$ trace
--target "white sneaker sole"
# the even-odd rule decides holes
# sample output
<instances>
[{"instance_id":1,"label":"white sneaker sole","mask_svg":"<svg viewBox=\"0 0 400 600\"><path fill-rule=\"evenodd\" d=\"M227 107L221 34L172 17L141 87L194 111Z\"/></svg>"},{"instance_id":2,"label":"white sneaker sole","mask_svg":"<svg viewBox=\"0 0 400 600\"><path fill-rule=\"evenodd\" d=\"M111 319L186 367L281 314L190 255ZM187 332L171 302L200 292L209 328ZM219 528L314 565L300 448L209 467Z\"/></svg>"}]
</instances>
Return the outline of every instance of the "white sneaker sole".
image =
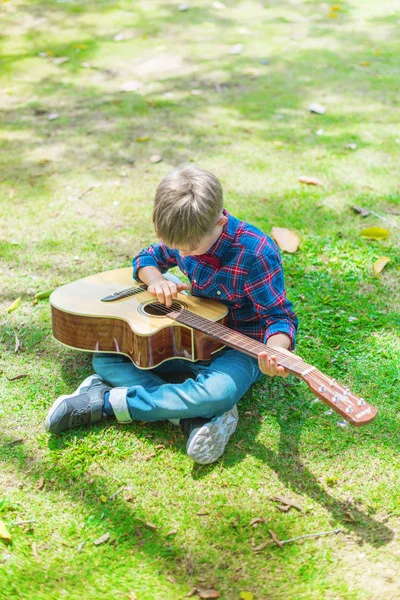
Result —
<instances>
[{"instance_id":1,"label":"white sneaker sole","mask_svg":"<svg viewBox=\"0 0 400 600\"><path fill-rule=\"evenodd\" d=\"M70 394L61 396L55 401L50 409L45 421L45 428L47 432L50 425L50 418L54 413L59 406L63 401L65 399L74 396L79 395L82 388L90 385L94 380L99 379L103 381L99 375L95 374L86 378L74 392Z\"/></svg>"},{"instance_id":2,"label":"white sneaker sole","mask_svg":"<svg viewBox=\"0 0 400 600\"><path fill-rule=\"evenodd\" d=\"M238 413L236 405L231 410L218 417L216 417L211 421L200 428L189 437L186 450L189 457L195 462L201 464L209 464L214 462L221 457L230 438L236 429L238 421Z\"/></svg>"}]
</instances>

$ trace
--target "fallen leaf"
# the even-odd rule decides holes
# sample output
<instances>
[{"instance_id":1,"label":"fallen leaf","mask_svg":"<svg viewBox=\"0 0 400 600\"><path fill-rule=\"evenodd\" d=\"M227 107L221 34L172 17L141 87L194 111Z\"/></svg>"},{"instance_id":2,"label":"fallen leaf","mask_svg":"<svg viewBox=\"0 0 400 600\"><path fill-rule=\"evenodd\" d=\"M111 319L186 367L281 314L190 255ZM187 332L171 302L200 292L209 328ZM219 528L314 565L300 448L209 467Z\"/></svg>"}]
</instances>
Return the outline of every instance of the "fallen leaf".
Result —
<instances>
[{"instance_id":1,"label":"fallen leaf","mask_svg":"<svg viewBox=\"0 0 400 600\"><path fill-rule=\"evenodd\" d=\"M56 112L51 112L53 113L49 113L47 118L48 118L49 121L52 121L58 119L60 115Z\"/></svg>"},{"instance_id":2,"label":"fallen leaf","mask_svg":"<svg viewBox=\"0 0 400 600\"><path fill-rule=\"evenodd\" d=\"M367 67L371 65L371 62L367 60L360 62L360 66L365 67Z\"/></svg>"},{"instance_id":3,"label":"fallen leaf","mask_svg":"<svg viewBox=\"0 0 400 600\"><path fill-rule=\"evenodd\" d=\"M256 524L265 522L267 521L263 518L255 518L250 522L250 526L254 526Z\"/></svg>"},{"instance_id":4,"label":"fallen leaf","mask_svg":"<svg viewBox=\"0 0 400 600\"><path fill-rule=\"evenodd\" d=\"M152 138L149 136L138 136L140 137L136 137L136 141L139 142L144 142L149 140Z\"/></svg>"},{"instance_id":5,"label":"fallen leaf","mask_svg":"<svg viewBox=\"0 0 400 600\"><path fill-rule=\"evenodd\" d=\"M100 545L104 543L110 539L110 533L108 532L97 539L93 542L96 546Z\"/></svg>"},{"instance_id":6,"label":"fallen leaf","mask_svg":"<svg viewBox=\"0 0 400 600\"><path fill-rule=\"evenodd\" d=\"M303 510L301 506L294 500L288 497L286 497L282 495L277 495L272 498L273 501L281 503L288 506L296 508L297 510L301 512Z\"/></svg>"},{"instance_id":7,"label":"fallen leaf","mask_svg":"<svg viewBox=\"0 0 400 600\"><path fill-rule=\"evenodd\" d=\"M135 592L131 591L129 596L129 600L137 600L137 596Z\"/></svg>"},{"instance_id":8,"label":"fallen leaf","mask_svg":"<svg viewBox=\"0 0 400 600\"><path fill-rule=\"evenodd\" d=\"M323 186L323 183L317 178L310 177L306 176L302 176L298 178L299 183L300 182L309 185L319 186Z\"/></svg>"},{"instance_id":9,"label":"fallen leaf","mask_svg":"<svg viewBox=\"0 0 400 600\"><path fill-rule=\"evenodd\" d=\"M308 110L313 113L320 114L325 114L326 110L326 108L321 104L317 102L314 102L309 105Z\"/></svg>"},{"instance_id":10,"label":"fallen leaf","mask_svg":"<svg viewBox=\"0 0 400 600\"><path fill-rule=\"evenodd\" d=\"M136 32L127 30L128 31L124 31L117 34L113 37L113 40L118 42L127 40L132 39L135 35L135 33Z\"/></svg>"},{"instance_id":11,"label":"fallen leaf","mask_svg":"<svg viewBox=\"0 0 400 600\"><path fill-rule=\"evenodd\" d=\"M54 288L51 289L36 293L35 295L35 299L41 299L48 298L54 290Z\"/></svg>"},{"instance_id":12,"label":"fallen leaf","mask_svg":"<svg viewBox=\"0 0 400 600\"><path fill-rule=\"evenodd\" d=\"M143 85L140 81L134 80L130 81L128 81L121 84L120 88L119 88L121 92L132 92L136 91L142 87Z\"/></svg>"},{"instance_id":13,"label":"fallen leaf","mask_svg":"<svg viewBox=\"0 0 400 600\"><path fill-rule=\"evenodd\" d=\"M165 449L165 445L164 444L160 444L156 446L157 451L158 450L163 449Z\"/></svg>"},{"instance_id":14,"label":"fallen leaf","mask_svg":"<svg viewBox=\"0 0 400 600\"><path fill-rule=\"evenodd\" d=\"M100 499L102 503L106 503L107 501L107 497L105 495L101 495L100 498Z\"/></svg>"},{"instance_id":15,"label":"fallen leaf","mask_svg":"<svg viewBox=\"0 0 400 600\"><path fill-rule=\"evenodd\" d=\"M154 164L161 162L163 160L161 156L159 155L152 155L150 158L150 162Z\"/></svg>"},{"instance_id":16,"label":"fallen leaf","mask_svg":"<svg viewBox=\"0 0 400 600\"><path fill-rule=\"evenodd\" d=\"M133 497L132 495L128 493L124 496L124 500L127 502L132 502L134 498Z\"/></svg>"},{"instance_id":17,"label":"fallen leaf","mask_svg":"<svg viewBox=\"0 0 400 600\"><path fill-rule=\"evenodd\" d=\"M300 242L298 235L290 230L285 228L273 227L271 232L271 236L275 241L281 250L286 251L290 253L294 253L297 249Z\"/></svg>"},{"instance_id":18,"label":"fallen leaf","mask_svg":"<svg viewBox=\"0 0 400 600\"><path fill-rule=\"evenodd\" d=\"M238 55L242 53L243 49L243 45L240 43L231 47L229 51L229 54L234 55Z\"/></svg>"},{"instance_id":19,"label":"fallen leaf","mask_svg":"<svg viewBox=\"0 0 400 600\"><path fill-rule=\"evenodd\" d=\"M277 508L282 512L289 512L290 508L291 508L290 505L278 505Z\"/></svg>"},{"instance_id":20,"label":"fallen leaf","mask_svg":"<svg viewBox=\"0 0 400 600\"><path fill-rule=\"evenodd\" d=\"M257 552L258 552L262 550L267 546L271 544L272 542L268 540L264 542L259 545L252 548L252 551Z\"/></svg>"},{"instance_id":21,"label":"fallen leaf","mask_svg":"<svg viewBox=\"0 0 400 600\"><path fill-rule=\"evenodd\" d=\"M19 307L21 301L21 297L19 297L4 311L7 313L9 313L13 311Z\"/></svg>"},{"instance_id":22,"label":"fallen leaf","mask_svg":"<svg viewBox=\"0 0 400 600\"><path fill-rule=\"evenodd\" d=\"M69 58L64 56L65 57L57 57L51 58L51 60L54 64L59 65L63 64L68 61L69 61Z\"/></svg>"},{"instance_id":23,"label":"fallen leaf","mask_svg":"<svg viewBox=\"0 0 400 600\"><path fill-rule=\"evenodd\" d=\"M38 560L39 558L37 551L37 546L35 542L33 542L31 546L33 557Z\"/></svg>"},{"instance_id":24,"label":"fallen leaf","mask_svg":"<svg viewBox=\"0 0 400 600\"><path fill-rule=\"evenodd\" d=\"M220 597L220 593L215 590L209 589L203 589L199 588L198 591L198 596L202 599L207 599L218 598Z\"/></svg>"},{"instance_id":25,"label":"fallen leaf","mask_svg":"<svg viewBox=\"0 0 400 600\"><path fill-rule=\"evenodd\" d=\"M173 535L175 535L176 534L178 530L176 529L172 529L174 530L170 530L166 535L166 537Z\"/></svg>"},{"instance_id":26,"label":"fallen leaf","mask_svg":"<svg viewBox=\"0 0 400 600\"><path fill-rule=\"evenodd\" d=\"M6 445L11 446L17 445L24 442L24 438L20 438L16 439L6 443Z\"/></svg>"},{"instance_id":27,"label":"fallen leaf","mask_svg":"<svg viewBox=\"0 0 400 600\"><path fill-rule=\"evenodd\" d=\"M269 532L274 542L281 548L283 548L283 544L281 542L278 538L276 534L276 533L271 530L269 530Z\"/></svg>"},{"instance_id":28,"label":"fallen leaf","mask_svg":"<svg viewBox=\"0 0 400 600\"><path fill-rule=\"evenodd\" d=\"M0 539L2 539L7 542L11 541L11 536L6 527L4 522L1 519L0 522Z\"/></svg>"},{"instance_id":29,"label":"fallen leaf","mask_svg":"<svg viewBox=\"0 0 400 600\"><path fill-rule=\"evenodd\" d=\"M379 240L388 238L390 235L389 231L383 228L377 227L378 226L374 226L372 227L366 228L362 230L359 234L359 236L364 238L366 239Z\"/></svg>"},{"instance_id":30,"label":"fallen leaf","mask_svg":"<svg viewBox=\"0 0 400 600\"><path fill-rule=\"evenodd\" d=\"M195 595L197 595L198 591L198 590L197 586L196 588L192 588L192 590L190 590L186 596L187 597L191 597Z\"/></svg>"},{"instance_id":31,"label":"fallen leaf","mask_svg":"<svg viewBox=\"0 0 400 600\"><path fill-rule=\"evenodd\" d=\"M150 522L145 522L145 526L149 528L150 529L154 530L158 529L158 526Z\"/></svg>"},{"instance_id":32,"label":"fallen leaf","mask_svg":"<svg viewBox=\"0 0 400 600\"><path fill-rule=\"evenodd\" d=\"M254 599L254 595L251 592L243 591L241 592L240 593L240 600L252 600Z\"/></svg>"},{"instance_id":33,"label":"fallen leaf","mask_svg":"<svg viewBox=\"0 0 400 600\"><path fill-rule=\"evenodd\" d=\"M27 377L29 377L29 375L27 374L20 374L22 375L18 375L11 378L6 378L10 381L13 381Z\"/></svg>"},{"instance_id":34,"label":"fallen leaf","mask_svg":"<svg viewBox=\"0 0 400 600\"><path fill-rule=\"evenodd\" d=\"M146 461L156 456L156 455L155 451L154 453L152 453L144 457L143 456L143 461Z\"/></svg>"},{"instance_id":35,"label":"fallen leaf","mask_svg":"<svg viewBox=\"0 0 400 600\"><path fill-rule=\"evenodd\" d=\"M351 207L353 211L359 214L363 217L365 218L366 217L370 214L368 210L361 207L355 206L353 206Z\"/></svg>"},{"instance_id":36,"label":"fallen leaf","mask_svg":"<svg viewBox=\"0 0 400 600\"><path fill-rule=\"evenodd\" d=\"M334 476L332 477L327 477L326 480L326 484L330 486L331 486L335 485L338 481L338 477Z\"/></svg>"},{"instance_id":37,"label":"fallen leaf","mask_svg":"<svg viewBox=\"0 0 400 600\"><path fill-rule=\"evenodd\" d=\"M84 545L85 543L86 542L81 542L78 544L77 551L79 553L81 553Z\"/></svg>"},{"instance_id":38,"label":"fallen leaf","mask_svg":"<svg viewBox=\"0 0 400 600\"><path fill-rule=\"evenodd\" d=\"M334 19L338 18L338 16L336 12L331 12L328 14L328 18Z\"/></svg>"},{"instance_id":39,"label":"fallen leaf","mask_svg":"<svg viewBox=\"0 0 400 600\"><path fill-rule=\"evenodd\" d=\"M16 333L15 334L15 353L16 353L20 350L22 350L22 345Z\"/></svg>"},{"instance_id":40,"label":"fallen leaf","mask_svg":"<svg viewBox=\"0 0 400 600\"><path fill-rule=\"evenodd\" d=\"M39 490L43 488L44 486L44 479L42 476L38 481L36 485L36 489Z\"/></svg>"},{"instance_id":41,"label":"fallen leaf","mask_svg":"<svg viewBox=\"0 0 400 600\"><path fill-rule=\"evenodd\" d=\"M378 275L383 269L386 265L387 263L391 261L391 258L386 256L381 256L374 262L373 266L375 274Z\"/></svg>"}]
</instances>

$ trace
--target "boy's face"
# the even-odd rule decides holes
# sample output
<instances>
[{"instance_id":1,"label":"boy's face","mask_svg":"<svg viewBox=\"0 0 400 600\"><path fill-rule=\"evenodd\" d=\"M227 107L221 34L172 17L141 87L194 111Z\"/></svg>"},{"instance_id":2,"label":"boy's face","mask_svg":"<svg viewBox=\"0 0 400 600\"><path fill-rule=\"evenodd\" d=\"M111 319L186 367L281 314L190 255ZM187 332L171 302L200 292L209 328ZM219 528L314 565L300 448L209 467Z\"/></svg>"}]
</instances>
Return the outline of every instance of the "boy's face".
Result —
<instances>
[{"instance_id":1,"label":"boy's face","mask_svg":"<svg viewBox=\"0 0 400 600\"><path fill-rule=\"evenodd\" d=\"M205 254L214 244L221 234L224 226L228 220L226 216L222 215L218 219L215 227L211 233L203 238L195 249L192 249L188 246L183 246L183 245L176 249L178 250L181 257L191 256L195 256Z\"/></svg>"}]
</instances>

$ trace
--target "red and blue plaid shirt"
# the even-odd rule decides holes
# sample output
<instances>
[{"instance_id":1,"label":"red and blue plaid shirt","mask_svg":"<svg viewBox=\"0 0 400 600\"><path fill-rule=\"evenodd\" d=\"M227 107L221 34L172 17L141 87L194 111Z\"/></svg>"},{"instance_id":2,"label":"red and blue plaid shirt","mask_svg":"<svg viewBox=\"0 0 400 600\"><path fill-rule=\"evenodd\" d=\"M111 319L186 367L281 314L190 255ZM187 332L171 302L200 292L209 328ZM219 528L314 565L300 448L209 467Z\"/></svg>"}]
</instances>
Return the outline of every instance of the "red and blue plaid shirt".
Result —
<instances>
[{"instance_id":1,"label":"red and blue plaid shirt","mask_svg":"<svg viewBox=\"0 0 400 600\"><path fill-rule=\"evenodd\" d=\"M228 306L229 314L228 326L233 329L259 341L266 343L267 339L276 333L285 333L290 337L293 350L298 322L291 303L286 296L281 258L278 247L270 237L254 226L236 218L223 210L228 219L220 236L205 255L181 257L178 250L169 248L163 244L154 244L143 250L132 260L133 268L133 278L138 280L137 271L144 266L155 266L163 273L177 265L191 282L191 295L220 301Z\"/></svg>"}]
</instances>

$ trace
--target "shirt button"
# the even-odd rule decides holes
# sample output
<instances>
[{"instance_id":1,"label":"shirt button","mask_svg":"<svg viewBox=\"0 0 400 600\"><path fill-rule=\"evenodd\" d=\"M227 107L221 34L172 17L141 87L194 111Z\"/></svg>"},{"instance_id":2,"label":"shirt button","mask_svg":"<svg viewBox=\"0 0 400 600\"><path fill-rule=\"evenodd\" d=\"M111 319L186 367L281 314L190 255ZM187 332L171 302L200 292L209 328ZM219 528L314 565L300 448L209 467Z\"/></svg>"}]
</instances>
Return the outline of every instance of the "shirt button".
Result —
<instances>
[{"instance_id":1,"label":"shirt button","mask_svg":"<svg viewBox=\"0 0 400 600\"><path fill-rule=\"evenodd\" d=\"M219 290L217 290L217 294L220 295L221 295L221 291Z\"/></svg>"}]
</instances>

